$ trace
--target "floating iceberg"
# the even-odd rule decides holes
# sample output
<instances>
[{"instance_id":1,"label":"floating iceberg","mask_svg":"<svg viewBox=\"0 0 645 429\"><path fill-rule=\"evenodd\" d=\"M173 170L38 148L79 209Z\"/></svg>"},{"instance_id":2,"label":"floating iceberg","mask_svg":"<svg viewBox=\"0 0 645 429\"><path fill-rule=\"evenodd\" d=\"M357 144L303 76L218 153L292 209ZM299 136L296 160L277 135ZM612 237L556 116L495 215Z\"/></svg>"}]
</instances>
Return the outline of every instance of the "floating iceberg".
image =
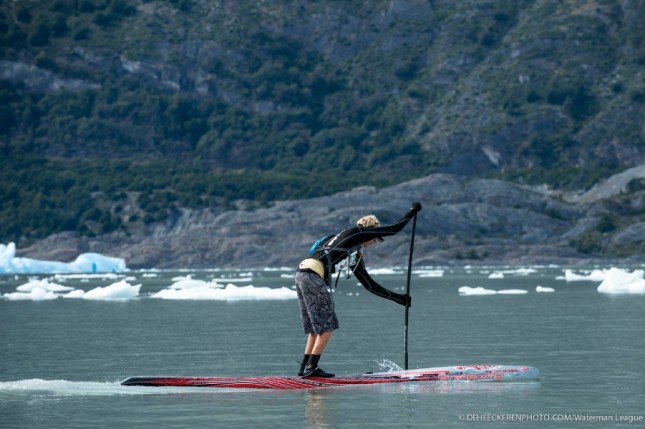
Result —
<instances>
[{"instance_id":1,"label":"floating iceberg","mask_svg":"<svg viewBox=\"0 0 645 429\"><path fill-rule=\"evenodd\" d=\"M403 274L406 272L401 270L396 270L392 268L375 268L370 270L370 274L375 275L390 275Z\"/></svg>"},{"instance_id":2,"label":"floating iceberg","mask_svg":"<svg viewBox=\"0 0 645 429\"><path fill-rule=\"evenodd\" d=\"M132 285L123 280L104 287L98 287L86 292L82 295L78 296L67 295L68 298L77 297L88 300L114 300L119 301L132 299L138 297L141 286L141 284L137 285Z\"/></svg>"},{"instance_id":3,"label":"floating iceberg","mask_svg":"<svg viewBox=\"0 0 645 429\"><path fill-rule=\"evenodd\" d=\"M463 286L458 289L458 292L463 296L486 295L494 295L498 294L505 295L516 295L525 294L529 292L522 289L507 289L496 291L497 290L486 289L482 287L475 287Z\"/></svg>"},{"instance_id":4,"label":"floating iceberg","mask_svg":"<svg viewBox=\"0 0 645 429\"><path fill-rule=\"evenodd\" d=\"M170 300L213 300L228 301L251 300L264 300L268 299L272 300L293 299L297 298L297 293L285 287L277 289L267 287L241 286L237 286L229 283L225 286L214 281L207 281L192 279L190 276L173 278L174 283L169 287L151 295L151 298L165 299Z\"/></svg>"},{"instance_id":5,"label":"floating iceberg","mask_svg":"<svg viewBox=\"0 0 645 429\"><path fill-rule=\"evenodd\" d=\"M601 282L597 289L598 292L610 294L621 294L625 293L640 294L645 294L645 287L644 270L635 270L631 273L624 269L613 267L609 269L593 269L588 275L575 273L571 270L566 269L564 277L558 277L558 279L563 279L568 282L575 281L594 281Z\"/></svg>"},{"instance_id":6,"label":"floating iceberg","mask_svg":"<svg viewBox=\"0 0 645 429\"><path fill-rule=\"evenodd\" d=\"M111 272L121 272L128 271L124 260L120 258L106 256L96 253L84 253L79 255L74 261L69 263L54 261L49 261L18 257L15 256L16 252L15 243L12 242L7 245L0 244L0 273L15 274L50 273L88 273Z\"/></svg>"},{"instance_id":7,"label":"floating iceberg","mask_svg":"<svg viewBox=\"0 0 645 429\"><path fill-rule=\"evenodd\" d=\"M555 279L564 280L568 282L579 281L603 281L608 271L609 270L604 270L596 269L592 270L589 274L578 274L570 269L566 269L564 276L560 276Z\"/></svg>"},{"instance_id":8,"label":"floating iceberg","mask_svg":"<svg viewBox=\"0 0 645 429\"><path fill-rule=\"evenodd\" d=\"M507 289L503 290L500 290L496 293L500 294L511 295L516 295L527 294L528 292L527 290L519 289Z\"/></svg>"},{"instance_id":9,"label":"floating iceberg","mask_svg":"<svg viewBox=\"0 0 645 429\"><path fill-rule=\"evenodd\" d=\"M644 270L636 270L630 273L624 270L616 268L611 268L606 274L602 283L598 286L597 291L602 293L615 294L631 293L632 294L645 294L645 287Z\"/></svg>"},{"instance_id":10,"label":"floating iceberg","mask_svg":"<svg viewBox=\"0 0 645 429\"><path fill-rule=\"evenodd\" d=\"M16 292L3 294L0 295L2 298L13 301L22 300L40 301L49 300L54 300L60 297L65 298L74 298L90 300L115 301L120 301L133 299L138 297L141 285L131 285L127 281L123 280L104 287L98 287L86 292L83 290L50 282L48 279L32 279L27 283L21 285L16 288Z\"/></svg>"},{"instance_id":11,"label":"floating iceberg","mask_svg":"<svg viewBox=\"0 0 645 429\"><path fill-rule=\"evenodd\" d=\"M419 277L425 278L428 277L443 277L444 273L444 269L429 269L425 270L418 270L413 272L419 275Z\"/></svg>"},{"instance_id":12,"label":"floating iceberg","mask_svg":"<svg viewBox=\"0 0 645 429\"><path fill-rule=\"evenodd\" d=\"M475 287L463 286L458 289L458 292L462 295L492 295L497 294L497 291L483 288L484 287Z\"/></svg>"},{"instance_id":13,"label":"floating iceberg","mask_svg":"<svg viewBox=\"0 0 645 429\"><path fill-rule=\"evenodd\" d=\"M25 292L20 292L8 293L1 296L4 298L12 301L23 300L41 301L48 300L52 300L57 299L59 295L53 292L43 288L38 287Z\"/></svg>"}]
</instances>

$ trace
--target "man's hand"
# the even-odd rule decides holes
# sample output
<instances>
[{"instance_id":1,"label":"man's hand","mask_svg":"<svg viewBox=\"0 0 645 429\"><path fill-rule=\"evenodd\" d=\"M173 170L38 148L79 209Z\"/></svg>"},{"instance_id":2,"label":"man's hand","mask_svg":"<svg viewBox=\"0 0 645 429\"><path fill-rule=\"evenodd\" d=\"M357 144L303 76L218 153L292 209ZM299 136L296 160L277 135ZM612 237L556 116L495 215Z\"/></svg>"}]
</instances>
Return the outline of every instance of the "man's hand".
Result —
<instances>
[{"instance_id":1,"label":"man's hand","mask_svg":"<svg viewBox=\"0 0 645 429\"><path fill-rule=\"evenodd\" d=\"M405 301L403 304L404 306L409 308L412 307L412 297L409 295L403 295L403 299L405 299Z\"/></svg>"},{"instance_id":2,"label":"man's hand","mask_svg":"<svg viewBox=\"0 0 645 429\"><path fill-rule=\"evenodd\" d=\"M412 204L412 208L415 212L416 213L422 210L422 206L419 202L415 202Z\"/></svg>"}]
</instances>

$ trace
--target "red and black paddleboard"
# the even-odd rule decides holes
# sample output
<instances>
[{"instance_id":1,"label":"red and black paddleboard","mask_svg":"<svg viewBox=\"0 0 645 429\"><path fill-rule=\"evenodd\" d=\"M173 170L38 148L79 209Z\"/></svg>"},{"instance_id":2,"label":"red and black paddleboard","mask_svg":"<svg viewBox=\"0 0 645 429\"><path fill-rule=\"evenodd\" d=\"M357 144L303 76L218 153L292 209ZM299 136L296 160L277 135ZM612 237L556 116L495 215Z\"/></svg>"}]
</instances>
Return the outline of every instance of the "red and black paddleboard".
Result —
<instances>
[{"instance_id":1,"label":"red and black paddleboard","mask_svg":"<svg viewBox=\"0 0 645 429\"><path fill-rule=\"evenodd\" d=\"M131 377L125 380L120 384L128 386L182 386L224 388L280 389L300 389L354 385L418 382L440 382L463 381L493 382L538 381L541 376L537 368L526 366L502 365L461 365L453 366L350 375L344 375L331 378L284 376L234 377Z\"/></svg>"}]
</instances>

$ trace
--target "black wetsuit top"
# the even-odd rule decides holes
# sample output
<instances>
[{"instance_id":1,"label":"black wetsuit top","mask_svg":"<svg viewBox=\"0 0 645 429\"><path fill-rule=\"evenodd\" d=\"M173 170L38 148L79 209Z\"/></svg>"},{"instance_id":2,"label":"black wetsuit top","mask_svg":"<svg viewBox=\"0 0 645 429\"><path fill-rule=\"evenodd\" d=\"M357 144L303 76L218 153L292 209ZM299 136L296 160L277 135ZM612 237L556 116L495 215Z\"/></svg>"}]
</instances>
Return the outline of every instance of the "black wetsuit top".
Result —
<instances>
[{"instance_id":1,"label":"black wetsuit top","mask_svg":"<svg viewBox=\"0 0 645 429\"><path fill-rule=\"evenodd\" d=\"M392 224L369 228L357 226L343 230L309 257L321 261L325 269L325 281L329 284L330 276L336 264L348 257L350 253L361 250L362 243L375 239L393 235L402 230L413 217L418 210L413 207L399 220ZM351 267L357 278L366 290L376 295L396 302L402 305L410 304L410 297L403 294L394 293L380 285L370 277L365 267L364 261L359 252L358 263Z\"/></svg>"}]
</instances>

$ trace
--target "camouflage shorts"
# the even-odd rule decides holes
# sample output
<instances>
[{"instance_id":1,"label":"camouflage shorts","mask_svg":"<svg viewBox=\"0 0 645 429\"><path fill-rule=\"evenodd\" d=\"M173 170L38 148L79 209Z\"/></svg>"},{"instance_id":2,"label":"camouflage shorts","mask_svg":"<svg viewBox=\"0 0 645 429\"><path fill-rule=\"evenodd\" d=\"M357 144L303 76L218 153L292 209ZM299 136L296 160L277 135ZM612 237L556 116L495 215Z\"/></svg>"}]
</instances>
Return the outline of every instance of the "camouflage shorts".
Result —
<instances>
[{"instance_id":1,"label":"camouflage shorts","mask_svg":"<svg viewBox=\"0 0 645 429\"><path fill-rule=\"evenodd\" d=\"M306 334L319 334L332 331L339 328L338 321L335 312L334 305L326 285L321 277L314 273L297 271L295 278L296 288L300 309L303 328Z\"/></svg>"}]
</instances>

